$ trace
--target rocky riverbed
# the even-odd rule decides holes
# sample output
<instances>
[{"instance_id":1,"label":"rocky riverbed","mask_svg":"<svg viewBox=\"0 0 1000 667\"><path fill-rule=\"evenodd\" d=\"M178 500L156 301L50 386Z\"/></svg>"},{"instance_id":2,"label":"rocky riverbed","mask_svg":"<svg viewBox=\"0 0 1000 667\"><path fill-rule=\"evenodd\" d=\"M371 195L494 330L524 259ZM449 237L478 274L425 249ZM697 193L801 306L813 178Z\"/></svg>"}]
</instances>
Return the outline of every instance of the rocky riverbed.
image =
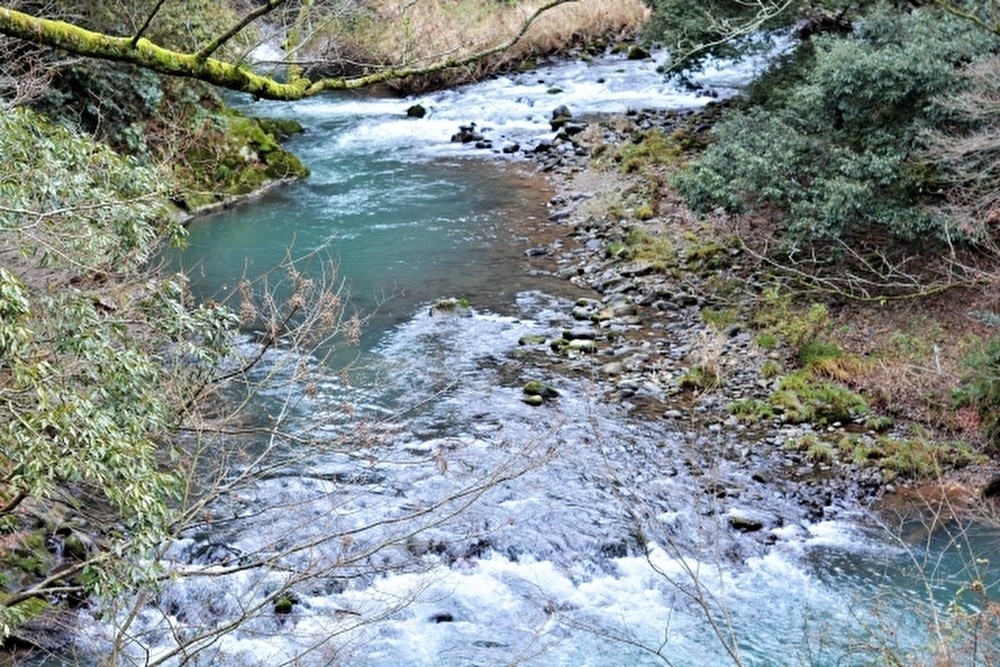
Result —
<instances>
[{"instance_id":1,"label":"rocky riverbed","mask_svg":"<svg viewBox=\"0 0 1000 667\"><path fill-rule=\"evenodd\" d=\"M566 369L595 378L605 400L615 402L639 418L662 421L665 428L690 434L718 434L736 443L728 454L757 484L798 502L809 520L821 520L889 496L913 481L872 461L858 461L836 454L838 440L861 448L888 436L877 421L860 416L809 424L782 414L748 424L734 416L731 406L740 401L767 401L779 382L770 369L789 363L789 349L760 347L749 319L753 300L765 287L749 265L754 263L739 246L722 244L703 221L697 220L666 187L651 196L659 201L643 212L642 179L607 157L654 129L695 142L703 141L723 105L695 111L635 111L622 116L573 120L573 131L523 152L559 191L550 202L550 216L538 231L551 241L532 242L524 252L527 272L550 272L596 293L593 299L580 299L571 310L577 325L544 340L523 340L527 354L546 355ZM666 268L649 259L630 259L621 250L626 240L638 233L664 239L674 247L680 262ZM959 475L963 498L974 499L979 488L996 474L992 466L982 460ZM713 493L738 497L747 489L715 488ZM720 310L727 311L732 321L706 323ZM708 372L709 381L693 375ZM763 528L755 523L739 530Z\"/></svg>"}]
</instances>

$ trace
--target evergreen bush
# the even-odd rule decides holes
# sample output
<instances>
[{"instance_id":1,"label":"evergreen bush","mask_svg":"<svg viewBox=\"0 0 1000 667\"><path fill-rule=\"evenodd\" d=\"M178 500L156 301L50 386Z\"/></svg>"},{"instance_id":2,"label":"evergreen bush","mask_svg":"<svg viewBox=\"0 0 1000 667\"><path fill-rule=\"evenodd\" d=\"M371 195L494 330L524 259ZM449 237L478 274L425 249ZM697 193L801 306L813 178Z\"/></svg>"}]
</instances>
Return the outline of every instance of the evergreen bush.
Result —
<instances>
[{"instance_id":1,"label":"evergreen bush","mask_svg":"<svg viewBox=\"0 0 1000 667\"><path fill-rule=\"evenodd\" d=\"M877 14L860 23L851 36L820 35L799 47L805 51L780 61L777 67L794 68L794 72L775 73L763 79L752 97L753 106L732 112L714 131L715 142L696 160L676 176L675 183L694 210L704 213L720 207L731 213L767 208L781 220L786 242L791 248L816 240L840 240L878 228L894 237L910 240L930 234L944 236L947 225L944 214L927 205L934 203L933 168L916 163L927 129L949 121L948 109L938 100L962 86L961 65L989 54L996 46L994 38L969 23L925 8L906 13Z\"/></svg>"}]
</instances>

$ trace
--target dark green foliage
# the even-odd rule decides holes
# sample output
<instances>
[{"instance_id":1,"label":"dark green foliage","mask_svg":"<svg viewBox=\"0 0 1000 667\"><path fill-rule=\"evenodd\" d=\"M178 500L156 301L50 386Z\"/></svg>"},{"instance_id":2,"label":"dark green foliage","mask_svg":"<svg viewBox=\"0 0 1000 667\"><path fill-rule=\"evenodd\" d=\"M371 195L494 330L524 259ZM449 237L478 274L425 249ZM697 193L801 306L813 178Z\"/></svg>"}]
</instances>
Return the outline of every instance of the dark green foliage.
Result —
<instances>
[{"instance_id":1,"label":"dark green foliage","mask_svg":"<svg viewBox=\"0 0 1000 667\"><path fill-rule=\"evenodd\" d=\"M781 69L765 79L773 88L758 85L751 99L757 104L744 111L735 111L714 130L715 141L699 159L678 175L675 182L692 207L704 213L719 206L733 213L765 208L780 215L790 247L818 239L840 239L853 234L866 234L876 227L904 240L941 232L943 217L928 209L931 170L913 164L925 130L948 119L937 99L961 85L958 66L994 49L994 40L968 23L926 9L904 14L894 13L868 18L850 37L819 36L800 48L801 52L780 61Z\"/></svg>"},{"instance_id":2,"label":"dark green foliage","mask_svg":"<svg viewBox=\"0 0 1000 667\"><path fill-rule=\"evenodd\" d=\"M117 149L138 155L146 150L145 131L141 122L156 115L164 98L160 76L151 71L117 63L88 61L61 69L32 106L55 120L78 127L89 134L102 138Z\"/></svg>"}]
</instances>

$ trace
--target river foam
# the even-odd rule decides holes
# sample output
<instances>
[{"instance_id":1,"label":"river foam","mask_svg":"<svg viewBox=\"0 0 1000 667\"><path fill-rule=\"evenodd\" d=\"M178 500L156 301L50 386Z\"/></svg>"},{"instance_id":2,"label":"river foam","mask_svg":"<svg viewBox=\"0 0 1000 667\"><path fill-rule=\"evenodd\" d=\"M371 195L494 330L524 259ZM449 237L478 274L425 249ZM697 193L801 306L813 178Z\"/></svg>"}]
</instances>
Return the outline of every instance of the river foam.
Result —
<instances>
[{"instance_id":1,"label":"river foam","mask_svg":"<svg viewBox=\"0 0 1000 667\"><path fill-rule=\"evenodd\" d=\"M79 647L92 658L106 655L117 633L134 664L241 665L494 665L581 666L733 664L723 644L731 639L746 664L855 664L853 648L873 638L864 629L902 630L901 651L922 644L927 634L901 611L919 602L921 581L905 571L919 547L901 547L855 514L815 523L779 491L749 479L754 447L722 432L691 433L675 422L635 418L602 400L592 365L574 363L518 343L526 336L552 337L576 324L569 299L526 288L511 259L494 263L493 247L509 243L508 219L489 218L475 206L494 211L514 196L511 183L466 157L493 155L448 141L459 123L493 129L502 140L529 142L551 137L550 108L564 103L580 114L622 111L631 107L694 107L713 97L664 82L652 63L611 58L593 63L566 63L451 91L404 100L345 94L267 107L268 113L298 118L309 130L293 144L313 170L312 179L191 229L192 262L205 265L205 296L231 289L244 267L264 269L295 240L303 251L329 246L344 254L340 266L357 291L400 290L407 298L378 304L384 317L351 358L360 368L348 381L332 368L278 346L258 369L282 381L257 397L251 426L274 419L302 440L279 443L283 464L205 508L205 522L184 532L161 563L170 575L152 598L121 599L117 611L96 619L84 613ZM274 443L251 435L224 441L233 469ZM527 380L543 380L558 389L559 397L537 408L521 401ZM434 317L430 311L437 297L470 297L469 317ZM729 519L753 511L767 527L747 533L732 529ZM405 118L405 107L419 101L431 111L426 119ZM718 94L744 74L715 72ZM504 217L539 215L538 210L507 209ZM904 593L905 605L886 602L886 591ZM308 384L297 380L303 366L312 368Z\"/></svg>"}]
</instances>

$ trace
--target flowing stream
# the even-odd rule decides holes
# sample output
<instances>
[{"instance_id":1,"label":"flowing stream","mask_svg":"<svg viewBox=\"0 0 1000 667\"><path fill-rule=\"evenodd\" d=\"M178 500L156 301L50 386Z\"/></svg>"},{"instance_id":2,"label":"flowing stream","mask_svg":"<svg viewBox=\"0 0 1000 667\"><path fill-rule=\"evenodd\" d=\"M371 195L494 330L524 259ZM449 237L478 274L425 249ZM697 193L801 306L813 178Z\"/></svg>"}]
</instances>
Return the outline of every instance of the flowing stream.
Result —
<instances>
[{"instance_id":1,"label":"flowing stream","mask_svg":"<svg viewBox=\"0 0 1000 667\"><path fill-rule=\"evenodd\" d=\"M358 346L338 352L307 385L286 376L287 351L269 353L261 370L291 381L259 397L259 413L330 447L316 446L213 511L214 519L173 546L168 565L188 573L204 567L202 576L179 576L130 618L128 652L137 663L164 658L199 631L252 615L238 628L168 659L168 664L271 665L734 665L729 649L751 665L864 664L878 641L901 657L931 641L923 614L942 610L973 577L961 547L931 531L900 540L859 509L836 501L824 521L812 521L779 491L751 476L768 462L735 434L686 432L666 421L631 417L602 402L594 379L525 353L519 339L575 326L569 315L571 301L586 294L545 272L528 271L525 256L552 193L525 161L448 141L459 125L474 122L500 146L511 142L526 146L552 135L547 124L553 107L565 103L576 115L640 108L695 108L747 78L738 66L707 72L702 93L676 89L656 74L653 64L610 57L591 63L566 63L415 99L351 95L326 96L291 104L247 103L252 113L298 119L308 131L288 144L314 171L310 179L274 190L253 203L194 222L180 263L190 270L199 296L216 298L279 263L287 250L300 255L319 248L351 290L351 308L372 312ZM82 648L103 654L124 614L91 626ZM522 403L522 386L533 378L553 384L561 395L539 408ZM469 316L434 316L429 308L443 296L468 299ZM268 568L228 569L255 554L284 551ZM759 518L769 529L752 533L731 529L730 516ZM417 101L430 111L424 119L406 118L405 109ZM337 368L350 360L356 368L348 383ZM267 447L249 436L243 445L249 453Z\"/></svg>"}]
</instances>

